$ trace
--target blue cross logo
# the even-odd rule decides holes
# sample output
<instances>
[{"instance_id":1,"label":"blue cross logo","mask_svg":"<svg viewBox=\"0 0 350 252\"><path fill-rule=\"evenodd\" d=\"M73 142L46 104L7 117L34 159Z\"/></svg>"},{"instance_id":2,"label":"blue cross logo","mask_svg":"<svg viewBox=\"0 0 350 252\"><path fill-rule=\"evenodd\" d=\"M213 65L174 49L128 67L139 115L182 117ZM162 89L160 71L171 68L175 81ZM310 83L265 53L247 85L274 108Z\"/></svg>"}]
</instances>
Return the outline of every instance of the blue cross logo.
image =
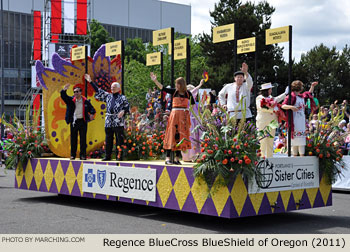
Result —
<instances>
[{"instance_id":1,"label":"blue cross logo","mask_svg":"<svg viewBox=\"0 0 350 252\"><path fill-rule=\"evenodd\" d=\"M86 174L85 175L85 182L89 183L88 184L88 187L92 187L94 182L96 182L96 176L97 175L93 174L93 170L92 169L88 169L88 173Z\"/></svg>"}]
</instances>

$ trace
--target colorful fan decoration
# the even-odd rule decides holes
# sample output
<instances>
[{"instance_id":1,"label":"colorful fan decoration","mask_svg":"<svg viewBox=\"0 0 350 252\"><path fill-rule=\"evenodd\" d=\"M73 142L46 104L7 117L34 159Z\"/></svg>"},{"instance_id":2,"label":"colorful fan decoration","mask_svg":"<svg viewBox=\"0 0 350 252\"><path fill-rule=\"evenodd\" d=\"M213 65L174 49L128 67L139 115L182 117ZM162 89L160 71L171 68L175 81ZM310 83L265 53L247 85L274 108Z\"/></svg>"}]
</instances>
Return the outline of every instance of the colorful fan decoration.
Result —
<instances>
[{"instance_id":1,"label":"colorful fan decoration","mask_svg":"<svg viewBox=\"0 0 350 252\"><path fill-rule=\"evenodd\" d=\"M209 79L209 76L207 71L204 71L202 76L206 83Z\"/></svg>"}]
</instances>

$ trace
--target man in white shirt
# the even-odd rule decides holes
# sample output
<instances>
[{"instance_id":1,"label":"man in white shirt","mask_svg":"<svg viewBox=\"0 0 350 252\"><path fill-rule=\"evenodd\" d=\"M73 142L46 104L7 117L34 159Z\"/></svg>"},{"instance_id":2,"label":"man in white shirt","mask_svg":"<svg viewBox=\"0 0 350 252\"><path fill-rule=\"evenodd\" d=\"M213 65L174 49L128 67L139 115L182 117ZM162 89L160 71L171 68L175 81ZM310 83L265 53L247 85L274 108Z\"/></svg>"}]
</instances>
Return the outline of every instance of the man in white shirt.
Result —
<instances>
[{"instance_id":1,"label":"man in white shirt","mask_svg":"<svg viewBox=\"0 0 350 252\"><path fill-rule=\"evenodd\" d=\"M246 113L245 118L248 119L252 117L252 114L250 110L250 96L251 90L253 86L253 81L251 77L248 72L248 65L245 63L243 63L240 71L234 73L235 82L224 85L223 89L219 93L219 99L220 105L224 107L230 114L230 116L234 116L238 119L242 119L242 113L244 109ZM242 98L242 107L240 102Z\"/></svg>"}]
</instances>

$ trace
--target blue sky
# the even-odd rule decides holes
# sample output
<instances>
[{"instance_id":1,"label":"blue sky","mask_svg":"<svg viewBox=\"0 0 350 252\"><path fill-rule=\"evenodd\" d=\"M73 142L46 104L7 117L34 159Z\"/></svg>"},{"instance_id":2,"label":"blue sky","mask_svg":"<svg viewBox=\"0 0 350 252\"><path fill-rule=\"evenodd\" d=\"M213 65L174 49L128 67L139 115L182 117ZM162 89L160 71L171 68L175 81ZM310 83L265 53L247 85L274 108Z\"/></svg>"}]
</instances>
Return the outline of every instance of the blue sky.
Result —
<instances>
[{"instance_id":1,"label":"blue sky","mask_svg":"<svg viewBox=\"0 0 350 252\"><path fill-rule=\"evenodd\" d=\"M345 45L350 43L350 0L339 0L335 1L327 0L267 0L276 10L272 17L272 28L289 25L293 25L293 56L298 62L301 54L306 52L315 46L322 43L329 47L334 46L340 51ZM211 28L209 10L214 10L214 4L220 0L166 0L170 2L180 3L192 6L192 23L191 30L193 35L203 32L209 33ZM288 44L284 43L280 45L285 47L285 56L287 58ZM251 1L257 3L258 1Z\"/></svg>"}]
</instances>

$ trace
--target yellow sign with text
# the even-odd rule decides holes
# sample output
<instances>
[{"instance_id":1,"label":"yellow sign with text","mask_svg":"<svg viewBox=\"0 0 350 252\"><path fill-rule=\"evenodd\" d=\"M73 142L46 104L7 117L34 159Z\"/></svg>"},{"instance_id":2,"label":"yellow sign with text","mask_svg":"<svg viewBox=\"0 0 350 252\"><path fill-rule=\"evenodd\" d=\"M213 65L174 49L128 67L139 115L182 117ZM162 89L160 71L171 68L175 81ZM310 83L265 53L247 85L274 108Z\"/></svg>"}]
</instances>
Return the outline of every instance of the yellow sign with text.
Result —
<instances>
[{"instance_id":1,"label":"yellow sign with text","mask_svg":"<svg viewBox=\"0 0 350 252\"><path fill-rule=\"evenodd\" d=\"M247 53L254 52L256 49L256 38L254 37L250 37L252 38L249 38L237 40L237 54Z\"/></svg>"},{"instance_id":2,"label":"yellow sign with text","mask_svg":"<svg viewBox=\"0 0 350 252\"><path fill-rule=\"evenodd\" d=\"M146 55L146 66L158 65L161 64L161 52L154 52L156 53L151 53Z\"/></svg>"},{"instance_id":3,"label":"yellow sign with text","mask_svg":"<svg viewBox=\"0 0 350 252\"><path fill-rule=\"evenodd\" d=\"M217 43L227 41L234 40L235 35L234 32L234 24L227 24L229 25L225 25L216 27L213 28L213 43Z\"/></svg>"},{"instance_id":4,"label":"yellow sign with text","mask_svg":"<svg viewBox=\"0 0 350 252\"><path fill-rule=\"evenodd\" d=\"M72 48L72 61L78 60L85 59L85 46L82 46L78 47Z\"/></svg>"},{"instance_id":5,"label":"yellow sign with text","mask_svg":"<svg viewBox=\"0 0 350 252\"><path fill-rule=\"evenodd\" d=\"M286 27L282 27L271 29L266 30L266 45L267 45L284 42L288 42L289 40L289 26L284 26Z\"/></svg>"},{"instance_id":6,"label":"yellow sign with text","mask_svg":"<svg viewBox=\"0 0 350 252\"><path fill-rule=\"evenodd\" d=\"M175 40L174 43L174 60L177 60L186 59L187 55L187 39L185 38L183 39ZM169 45L169 55L171 55L171 42Z\"/></svg>"},{"instance_id":7,"label":"yellow sign with text","mask_svg":"<svg viewBox=\"0 0 350 252\"><path fill-rule=\"evenodd\" d=\"M114 42L106 43L105 45L106 49L106 53L105 53L106 55L104 56L112 56L121 54L122 41L116 41Z\"/></svg>"},{"instance_id":8,"label":"yellow sign with text","mask_svg":"<svg viewBox=\"0 0 350 252\"><path fill-rule=\"evenodd\" d=\"M153 45L156 46L156 45L169 44L171 41L171 28L167 28L165 29L153 31Z\"/></svg>"}]
</instances>

